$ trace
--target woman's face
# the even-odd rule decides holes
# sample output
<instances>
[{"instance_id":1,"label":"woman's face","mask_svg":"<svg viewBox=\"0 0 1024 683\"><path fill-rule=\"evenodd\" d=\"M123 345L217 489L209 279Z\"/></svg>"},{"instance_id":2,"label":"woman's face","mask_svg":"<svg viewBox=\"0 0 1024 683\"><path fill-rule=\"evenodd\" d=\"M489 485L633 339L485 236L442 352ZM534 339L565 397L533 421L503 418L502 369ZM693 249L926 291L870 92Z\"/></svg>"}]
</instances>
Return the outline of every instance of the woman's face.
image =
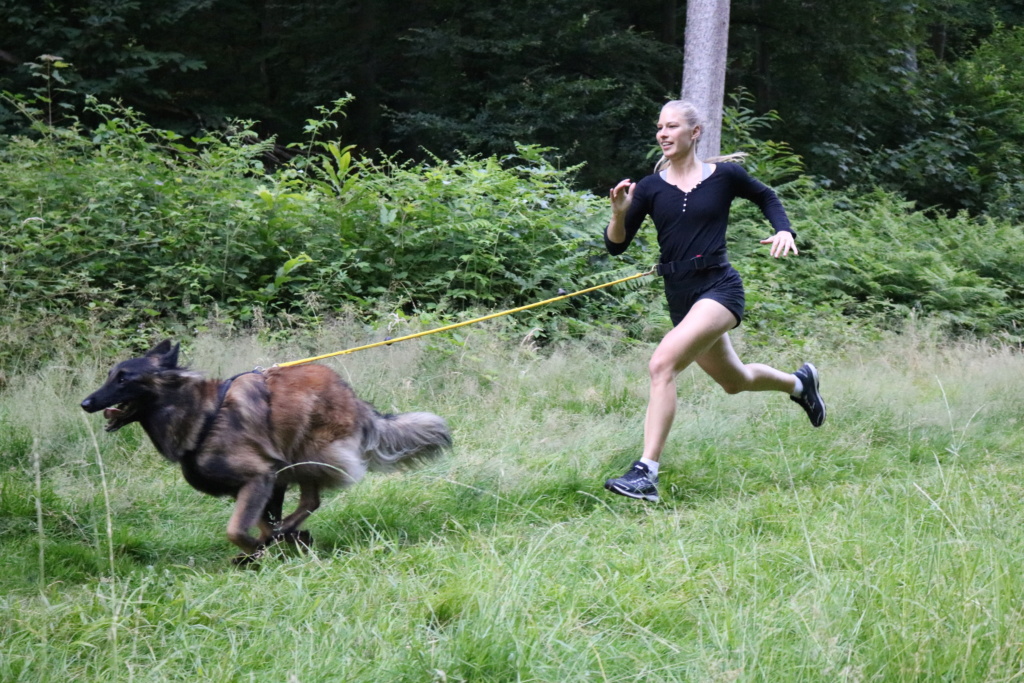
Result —
<instances>
[{"instance_id":1,"label":"woman's face","mask_svg":"<svg viewBox=\"0 0 1024 683\"><path fill-rule=\"evenodd\" d=\"M665 106L662 110L658 121L656 138L665 157L670 159L683 158L692 150L700 130L699 127L690 127L681 110L673 106Z\"/></svg>"}]
</instances>

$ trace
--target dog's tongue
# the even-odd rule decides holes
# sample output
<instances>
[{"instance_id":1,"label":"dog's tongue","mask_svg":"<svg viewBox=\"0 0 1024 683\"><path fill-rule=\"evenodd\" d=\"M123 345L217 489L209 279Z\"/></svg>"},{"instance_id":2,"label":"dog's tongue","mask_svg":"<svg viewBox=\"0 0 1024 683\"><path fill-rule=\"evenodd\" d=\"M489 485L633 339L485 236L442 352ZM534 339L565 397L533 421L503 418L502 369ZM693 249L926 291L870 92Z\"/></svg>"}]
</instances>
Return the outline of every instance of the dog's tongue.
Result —
<instances>
[{"instance_id":1,"label":"dog's tongue","mask_svg":"<svg viewBox=\"0 0 1024 683\"><path fill-rule=\"evenodd\" d=\"M108 420L112 420L113 419L122 413L122 410L116 407L111 407L104 409L103 414L104 418Z\"/></svg>"}]
</instances>

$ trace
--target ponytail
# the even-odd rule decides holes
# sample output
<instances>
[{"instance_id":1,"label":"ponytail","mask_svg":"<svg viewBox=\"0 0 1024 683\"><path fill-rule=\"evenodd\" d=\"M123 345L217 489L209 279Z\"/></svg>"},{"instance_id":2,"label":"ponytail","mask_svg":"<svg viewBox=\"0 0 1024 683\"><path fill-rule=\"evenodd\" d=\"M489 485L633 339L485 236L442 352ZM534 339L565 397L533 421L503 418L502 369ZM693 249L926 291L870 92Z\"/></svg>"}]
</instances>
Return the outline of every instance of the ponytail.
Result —
<instances>
[{"instance_id":1,"label":"ponytail","mask_svg":"<svg viewBox=\"0 0 1024 683\"><path fill-rule=\"evenodd\" d=\"M722 163L739 162L749 154L745 152L736 152L725 155L721 155L701 160L700 161L707 164ZM653 170L653 174L657 174L663 170L668 164L668 159L663 155L655 165Z\"/></svg>"}]
</instances>

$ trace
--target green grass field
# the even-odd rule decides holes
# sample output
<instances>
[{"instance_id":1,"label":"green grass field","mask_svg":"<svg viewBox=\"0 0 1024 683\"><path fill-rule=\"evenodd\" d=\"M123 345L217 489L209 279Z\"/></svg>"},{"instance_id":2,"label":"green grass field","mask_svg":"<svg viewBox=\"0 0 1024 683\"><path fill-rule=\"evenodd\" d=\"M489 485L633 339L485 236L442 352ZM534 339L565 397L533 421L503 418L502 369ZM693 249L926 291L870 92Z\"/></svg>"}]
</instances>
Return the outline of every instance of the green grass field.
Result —
<instances>
[{"instance_id":1,"label":"green grass field","mask_svg":"<svg viewBox=\"0 0 1024 683\"><path fill-rule=\"evenodd\" d=\"M678 419L663 461L660 504L632 501L603 491L604 478L620 474L639 453L650 346L601 337L538 352L527 340L495 341L492 328L480 325L459 342L433 337L327 360L381 411L430 410L448 418L457 444L446 457L408 473L371 476L351 491L331 495L306 525L316 540L312 553L272 555L258 570L233 569L224 532L232 501L206 497L188 487L175 467L163 461L135 424L111 436L77 404L102 381L112 359L73 355L30 374L9 373L0 406L0 681L1003 681L1024 679L1024 476L1024 358L1017 350L981 345L945 345L915 329L866 347L809 340L799 349L784 344L771 353L736 342L745 360L791 369L810 359L818 366L830 412L826 426L813 430L800 409L781 394L726 395L695 367L681 375ZM339 328L288 346L207 336L183 349L187 363L219 376L367 342L355 328Z\"/></svg>"}]
</instances>

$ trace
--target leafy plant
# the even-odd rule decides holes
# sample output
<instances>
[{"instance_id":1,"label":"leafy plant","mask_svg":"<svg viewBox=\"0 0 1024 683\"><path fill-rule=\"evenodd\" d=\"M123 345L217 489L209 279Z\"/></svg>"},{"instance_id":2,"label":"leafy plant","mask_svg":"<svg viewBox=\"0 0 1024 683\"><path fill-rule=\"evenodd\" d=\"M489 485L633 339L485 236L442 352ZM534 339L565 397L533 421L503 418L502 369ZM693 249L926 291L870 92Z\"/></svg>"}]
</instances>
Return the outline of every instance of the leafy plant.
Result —
<instances>
[{"instance_id":1,"label":"leafy plant","mask_svg":"<svg viewBox=\"0 0 1024 683\"><path fill-rule=\"evenodd\" d=\"M602 233L607 217L606 200L573 188L577 166L562 167L555 150L523 144L511 155L411 162L391 157L354 159L351 148L320 136L334 128L311 121L308 147L291 162L268 169L264 163L275 142L256 137L253 122L237 121L222 133L187 137L152 126L129 107L89 100L90 127L76 119L51 127L37 102L8 96L31 122L34 134L0 139L0 357L31 363L47 354L48 342L105 328L124 345L168 332L180 336L214 324L232 329L266 323L282 329L321 322L325 316L354 314L369 324L387 313L444 323L541 301L647 269L657 259L652 230L644 230L627 255L612 260L604 250ZM785 147L755 142L752 133L772 118L755 115L739 98L726 126L734 148L748 149L755 173L778 187L799 234L801 256L783 264L767 258L760 243L767 226L751 205L739 201L734 209L730 253L748 283L750 343L770 343L782 322L806 315L808 320L902 318L909 313L941 316L950 332L1019 337L1024 261L1020 228L1002 221L928 215L892 194L826 190L799 173L800 160ZM640 339L658 339L668 326L656 279L645 278L523 312L507 328L539 342L584 335L595 327L615 326ZM338 117L347 99L321 110L325 117Z\"/></svg>"}]
</instances>

